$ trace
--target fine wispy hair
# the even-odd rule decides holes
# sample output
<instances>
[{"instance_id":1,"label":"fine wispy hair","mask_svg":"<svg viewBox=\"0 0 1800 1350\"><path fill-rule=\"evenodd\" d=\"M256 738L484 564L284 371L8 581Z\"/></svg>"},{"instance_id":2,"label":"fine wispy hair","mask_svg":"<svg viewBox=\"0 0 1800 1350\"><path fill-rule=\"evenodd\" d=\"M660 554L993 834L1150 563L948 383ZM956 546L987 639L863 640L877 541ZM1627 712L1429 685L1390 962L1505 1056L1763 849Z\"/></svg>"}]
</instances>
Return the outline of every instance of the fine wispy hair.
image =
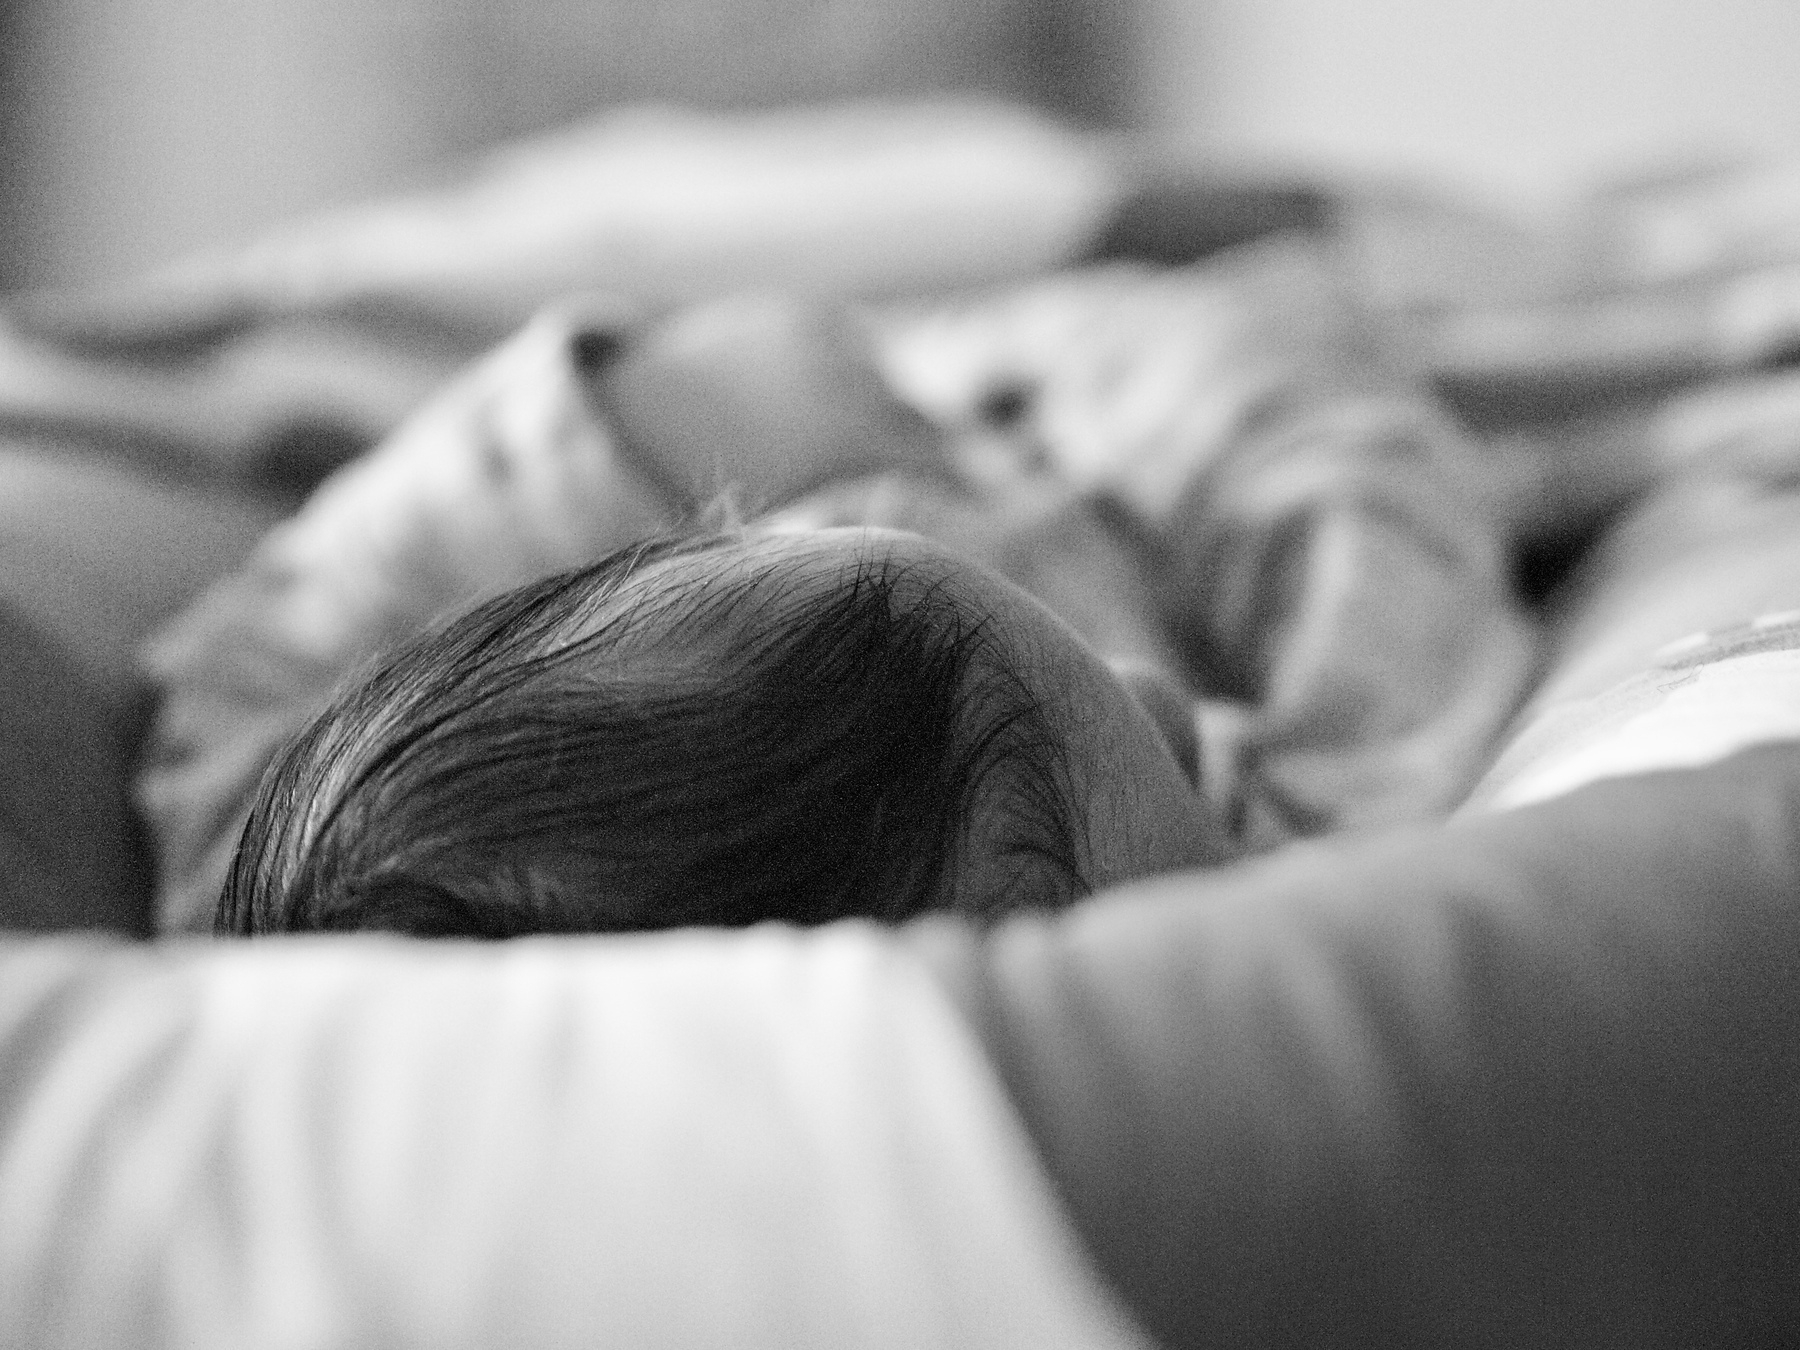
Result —
<instances>
[{"instance_id":1,"label":"fine wispy hair","mask_svg":"<svg viewBox=\"0 0 1800 1350\"><path fill-rule=\"evenodd\" d=\"M1054 735L984 622L968 617L935 586L903 585L904 569L872 553L830 587L798 586L792 559L757 557L731 532L651 542L497 597L393 652L343 689L264 773L215 917L219 933L374 929L428 936L506 937L541 932L620 931L781 920L810 925L858 914L892 922L939 907L991 915L1020 905L1064 903L1085 892L1085 843ZM972 897L957 888L958 862L974 846L999 854L1008 883L999 893Z\"/></svg>"}]
</instances>

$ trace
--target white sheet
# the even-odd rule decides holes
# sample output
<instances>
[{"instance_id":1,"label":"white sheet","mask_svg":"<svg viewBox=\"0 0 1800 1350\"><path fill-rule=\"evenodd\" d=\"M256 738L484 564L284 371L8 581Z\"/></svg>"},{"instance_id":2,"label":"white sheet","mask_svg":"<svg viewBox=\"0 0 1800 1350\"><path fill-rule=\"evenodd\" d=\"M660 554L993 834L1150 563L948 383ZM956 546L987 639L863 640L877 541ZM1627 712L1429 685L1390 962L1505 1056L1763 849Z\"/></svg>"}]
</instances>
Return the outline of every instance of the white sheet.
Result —
<instances>
[{"instance_id":1,"label":"white sheet","mask_svg":"<svg viewBox=\"0 0 1800 1350\"><path fill-rule=\"evenodd\" d=\"M1144 1344L1085 1263L1022 1129L971 1038L926 975L860 926L804 935L782 931L472 946L347 939L129 950L70 943L0 946L0 1343L10 1347L551 1347L1124 1347Z\"/></svg>"}]
</instances>

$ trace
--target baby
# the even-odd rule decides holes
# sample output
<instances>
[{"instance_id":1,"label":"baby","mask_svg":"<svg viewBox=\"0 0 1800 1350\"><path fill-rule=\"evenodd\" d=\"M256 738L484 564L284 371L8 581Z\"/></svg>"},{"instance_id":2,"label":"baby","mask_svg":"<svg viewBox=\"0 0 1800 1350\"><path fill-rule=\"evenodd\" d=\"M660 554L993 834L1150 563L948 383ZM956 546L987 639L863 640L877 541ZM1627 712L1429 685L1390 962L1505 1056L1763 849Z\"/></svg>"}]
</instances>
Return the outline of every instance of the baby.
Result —
<instances>
[{"instance_id":1,"label":"baby","mask_svg":"<svg viewBox=\"0 0 1800 1350\"><path fill-rule=\"evenodd\" d=\"M783 303L606 328L546 317L321 493L152 653L165 695L140 791L162 847L164 926L247 932L368 928L469 936L908 915L935 908L988 917L1024 905L1055 905L1134 876L1219 862L1251 845L1444 810L1471 776L1527 676L1531 649L1459 445L1423 401L1250 334L1190 343L1192 372L1163 380L1173 421L1151 457L1100 455L1113 414L1055 391L1123 387L1045 368L994 409L999 457L896 401L850 324ZM1255 706L1247 735L1232 744L1195 732L1197 690ZM692 532L697 506L729 487L774 512L751 525ZM1080 463L1055 458L1067 428L1032 419L1059 406L1091 432ZM495 597L439 628L431 616L483 594ZM351 685L340 677L377 649L391 653Z\"/></svg>"},{"instance_id":2,"label":"baby","mask_svg":"<svg viewBox=\"0 0 1800 1350\"><path fill-rule=\"evenodd\" d=\"M1036 600L914 533L833 528L806 533L735 532L652 542L505 594L400 650L337 698L264 777L216 917L219 932L370 929L476 937L871 917L893 921L938 908L987 919L1020 906L1055 906L1129 876L1221 861L1228 841L1198 783L1195 739L1179 688L1146 668L1116 672Z\"/></svg>"}]
</instances>

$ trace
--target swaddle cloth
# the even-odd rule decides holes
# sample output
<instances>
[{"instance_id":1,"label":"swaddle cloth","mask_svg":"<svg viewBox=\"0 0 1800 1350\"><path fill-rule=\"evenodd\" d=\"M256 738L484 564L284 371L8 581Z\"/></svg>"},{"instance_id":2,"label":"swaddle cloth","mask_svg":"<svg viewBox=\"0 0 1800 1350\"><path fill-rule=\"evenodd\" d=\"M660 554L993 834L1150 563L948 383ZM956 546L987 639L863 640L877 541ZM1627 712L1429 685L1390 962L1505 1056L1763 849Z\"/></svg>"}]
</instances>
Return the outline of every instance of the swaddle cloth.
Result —
<instances>
[{"instance_id":1,"label":"swaddle cloth","mask_svg":"<svg viewBox=\"0 0 1800 1350\"><path fill-rule=\"evenodd\" d=\"M0 946L0 1343L18 1350L475 1347L884 1347L1146 1347L1072 1236L1025 1132L972 1036L923 967L865 926L843 926L806 935L783 930L467 946L362 939L112 950L74 943Z\"/></svg>"},{"instance_id":2,"label":"swaddle cloth","mask_svg":"<svg viewBox=\"0 0 1800 1350\"><path fill-rule=\"evenodd\" d=\"M1270 817L1255 842L1432 817L1459 802L1487 762L1534 669L1536 631L1510 587L1506 471L1450 416L1379 314L1366 305L1341 255L1317 238L1266 238L1182 268L1099 267L1065 272L1000 297L948 308L886 332L889 376L904 395L948 424L990 424L960 447L973 476L1010 484L1056 481L1124 518L1148 563L1157 605L1199 688L1244 704L1242 782L1253 784L1251 813Z\"/></svg>"}]
</instances>

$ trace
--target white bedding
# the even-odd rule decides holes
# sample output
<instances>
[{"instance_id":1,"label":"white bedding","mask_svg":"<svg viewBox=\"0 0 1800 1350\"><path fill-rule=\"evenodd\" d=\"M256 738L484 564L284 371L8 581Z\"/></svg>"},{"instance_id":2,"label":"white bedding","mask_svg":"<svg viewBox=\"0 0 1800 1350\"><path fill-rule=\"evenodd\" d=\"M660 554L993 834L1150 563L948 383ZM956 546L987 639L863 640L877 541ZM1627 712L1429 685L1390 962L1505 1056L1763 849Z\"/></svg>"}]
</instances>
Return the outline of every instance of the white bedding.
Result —
<instances>
[{"instance_id":1,"label":"white bedding","mask_svg":"<svg viewBox=\"0 0 1800 1350\"><path fill-rule=\"evenodd\" d=\"M787 931L460 947L363 940L96 951L91 943L0 945L0 1341L13 1350L368 1346L645 1347L1104 1347L1146 1346L1088 1266L1019 1122L969 1031L922 968L853 925L802 936Z\"/></svg>"}]
</instances>

